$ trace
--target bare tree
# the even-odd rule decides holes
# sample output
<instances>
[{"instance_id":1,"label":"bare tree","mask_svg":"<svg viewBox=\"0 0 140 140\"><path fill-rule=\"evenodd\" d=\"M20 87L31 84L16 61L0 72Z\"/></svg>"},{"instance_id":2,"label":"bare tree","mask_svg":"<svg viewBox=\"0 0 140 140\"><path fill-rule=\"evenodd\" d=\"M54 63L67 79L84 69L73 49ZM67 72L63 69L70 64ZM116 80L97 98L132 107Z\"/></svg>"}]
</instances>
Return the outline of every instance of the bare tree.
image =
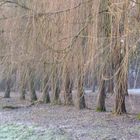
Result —
<instances>
[{"instance_id":1,"label":"bare tree","mask_svg":"<svg viewBox=\"0 0 140 140\"><path fill-rule=\"evenodd\" d=\"M102 55L101 58L101 64L103 64L101 68L100 66L100 72L99 76L100 74L99 80L100 78L99 86L99 90L97 105L97 111L106 111L105 105L106 89L106 84L105 86L106 81L104 80L104 76L105 76L107 72L106 71L106 65L107 65L106 61L107 61L105 57L107 54L108 53L109 53L107 48L110 44L111 26L111 18L109 8L110 4L110 0L105 0L107 1L102 0L100 1L99 12L99 13L98 30L99 28L98 33L99 42L101 42Z\"/></svg>"},{"instance_id":2,"label":"bare tree","mask_svg":"<svg viewBox=\"0 0 140 140\"><path fill-rule=\"evenodd\" d=\"M37 99L37 97L35 89L35 85L34 81L35 75L34 77L33 69L32 71L30 67L29 70L29 84L28 82L29 87L30 99L32 101L36 101Z\"/></svg>"},{"instance_id":3,"label":"bare tree","mask_svg":"<svg viewBox=\"0 0 140 140\"><path fill-rule=\"evenodd\" d=\"M43 94L42 98L44 103L50 103L50 93L49 95L50 89L49 82L49 78L50 77L46 76L43 81L43 89L42 90Z\"/></svg>"},{"instance_id":4,"label":"bare tree","mask_svg":"<svg viewBox=\"0 0 140 140\"><path fill-rule=\"evenodd\" d=\"M11 86L11 78L9 76L7 79L6 77L5 90L4 98L10 98Z\"/></svg>"},{"instance_id":5,"label":"bare tree","mask_svg":"<svg viewBox=\"0 0 140 140\"><path fill-rule=\"evenodd\" d=\"M115 57L115 61L114 59L115 64L115 68L116 72L115 77L115 93L116 97L115 102L115 113L118 114L126 113L125 98L125 97L128 93L127 92L127 84L128 68L128 64L129 50L127 42L127 36L128 22L127 13L126 11L128 10L129 2L130 1L126 0L123 5L122 8L123 10L121 14L120 12L120 18L116 17L116 18L115 22L118 23L116 27L116 44L114 49ZM124 39L124 42L123 44L121 40L122 39ZM123 36L123 35L126 35L125 39Z\"/></svg>"},{"instance_id":6,"label":"bare tree","mask_svg":"<svg viewBox=\"0 0 140 140\"><path fill-rule=\"evenodd\" d=\"M64 103L65 105L69 105L73 104L72 95L72 81L70 76L71 76L67 65L66 64L64 75L64 94L63 92L64 96Z\"/></svg>"}]
</instances>

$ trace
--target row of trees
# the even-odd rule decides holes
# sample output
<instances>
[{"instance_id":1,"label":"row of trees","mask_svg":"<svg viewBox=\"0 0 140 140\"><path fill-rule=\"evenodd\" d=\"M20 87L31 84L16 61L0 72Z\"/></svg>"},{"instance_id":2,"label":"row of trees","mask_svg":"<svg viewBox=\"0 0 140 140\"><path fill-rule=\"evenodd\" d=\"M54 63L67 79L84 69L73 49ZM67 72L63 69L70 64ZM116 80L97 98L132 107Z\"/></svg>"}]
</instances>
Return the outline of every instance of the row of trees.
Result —
<instances>
[{"instance_id":1,"label":"row of trees","mask_svg":"<svg viewBox=\"0 0 140 140\"><path fill-rule=\"evenodd\" d=\"M114 93L116 97L114 104L114 113L119 114L126 113L125 100L125 96L128 95L127 88L128 90L128 69L129 61L133 56L134 52L137 51L137 45L139 41L140 0L135 1L129 0L79 0L75 1L57 0L49 1L45 0L39 1L34 0L30 1L6 0L0 0L0 28L1 26L0 33L0 57L1 79L5 79L6 85L5 97L10 97L10 92L11 84L16 76L16 84L19 90L20 96L21 99L25 99L25 95L28 89L30 95L31 101L37 101L36 88L35 88L37 84L42 93L42 98L40 99L45 103L49 103L51 102L57 104L60 102L60 92L63 96L65 105L69 105L73 104L73 96L72 92L76 90L75 94L77 99L76 106L79 110L86 107L85 103L84 92L85 87L98 86L97 111L106 111L105 104L105 100L107 92Z\"/></svg>"}]
</instances>

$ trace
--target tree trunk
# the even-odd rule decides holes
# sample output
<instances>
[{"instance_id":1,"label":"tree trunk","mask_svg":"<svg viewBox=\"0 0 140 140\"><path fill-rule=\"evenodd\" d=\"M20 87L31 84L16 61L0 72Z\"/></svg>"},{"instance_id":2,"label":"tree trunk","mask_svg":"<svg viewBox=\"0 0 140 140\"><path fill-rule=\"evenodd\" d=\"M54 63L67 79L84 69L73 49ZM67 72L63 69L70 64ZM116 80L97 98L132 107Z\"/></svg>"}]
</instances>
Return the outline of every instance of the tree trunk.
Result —
<instances>
[{"instance_id":1,"label":"tree trunk","mask_svg":"<svg viewBox=\"0 0 140 140\"><path fill-rule=\"evenodd\" d=\"M78 67L78 76L77 83L78 81L77 86L77 104L76 105L78 109L82 109L86 107L84 93L85 95L84 90L84 78L82 69L84 69L79 66Z\"/></svg>"},{"instance_id":2,"label":"tree trunk","mask_svg":"<svg viewBox=\"0 0 140 140\"><path fill-rule=\"evenodd\" d=\"M21 100L25 100L26 91L25 86L24 84L22 85L21 85L20 89L21 87L20 92L20 98Z\"/></svg>"},{"instance_id":3,"label":"tree trunk","mask_svg":"<svg viewBox=\"0 0 140 140\"><path fill-rule=\"evenodd\" d=\"M118 38L115 38L116 40L114 51L115 57L114 55L115 61L114 59L115 65L115 72L116 70L115 79L115 93L116 97L115 102L115 114L120 115L124 113L126 113L125 101L125 97L128 93L127 89L128 87L128 66L129 54L129 50L127 42L127 38L128 37L124 38L124 43L121 43L121 39L125 36L123 35L127 36L128 26L127 9L129 6L129 1L126 1L123 6L123 10L120 16L121 17L118 22L117 20L118 20L116 16L116 20L114 24L118 23L118 26L117 24L116 29L117 29L115 35Z\"/></svg>"},{"instance_id":4,"label":"tree trunk","mask_svg":"<svg viewBox=\"0 0 140 140\"><path fill-rule=\"evenodd\" d=\"M101 111L106 111L105 102L106 95L105 90L105 80L101 80L99 92L97 100L97 105L96 110L100 112L100 111L103 112Z\"/></svg>"},{"instance_id":5,"label":"tree trunk","mask_svg":"<svg viewBox=\"0 0 140 140\"><path fill-rule=\"evenodd\" d=\"M6 81L6 84L5 87L6 85L5 92L4 98L10 98L11 85L11 79L9 77Z\"/></svg>"},{"instance_id":6,"label":"tree trunk","mask_svg":"<svg viewBox=\"0 0 140 140\"><path fill-rule=\"evenodd\" d=\"M32 78L29 83L29 87L30 97L31 101L36 101L37 99L36 92L35 91L34 82Z\"/></svg>"},{"instance_id":7,"label":"tree trunk","mask_svg":"<svg viewBox=\"0 0 140 140\"><path fill-rule=\"evenodd\" d=\"M25 100L26 89L25 78L25 73L22 71L21 70L20 77L20 88L19 86L20 90L20 98L21 100Z\"/></svg>"},{"instance_id":8,"label":"tree trunk","mask_svg":"<svg viewBox=\"0 0 140 140\"><path fill-rule=\"evenodd\" d=\"M107 91L107 93L112 94L113 94L114 90L114 84L113 79L109 79L111 80L108 80Z\"/></svg>"},{"instance_id":9,"label":"tree trunk","mask_svg":"<svg viewBox=\"0 0 140 140\"><path fill-rule=\"evenodd\" d=\"M33 72L30 70L29 71L29 87L30 99L32 102L37 100L37 97L35 89L34 78Z\"/></svg>"},{"instance_id":10,"label":"tree trunk","mask_svg":"<svg viewBox=\"0 0 140 140\"><path fill-rule=\"evenodd\" d=\"M65 74L64 88L64 103L65 105L69 105L73 104L72 95L72 82L70 78L70 76L67 70Z\"/></svg>"},{"instance_id":11,"label":"tree trunk","mask_svg":"<svg viewBox=\"0 0 140 140\"><path fill-rule=\"evenodd\" d=\"M77 99L77 107L78 109L82 109L86 107L85 103L85 99L84 95L85 93L84 92L83 85L82 81L79 80L78 84L78 88Z\"/></svg>"},{"instance_id":12,"label":"tree trunk","mask_svg":"<svg viewBox=\"0 0 140 140\"><path fill-rule=\"evenodd\" d=\"M98 44L100 48L101 46L102 54L100 60L102 66L100 67L99 76L100 80L99 78L100 83L99 88L99 94L97 100L97 108L96 106L97 111L106 111L105 104L106 90L105 85L106 81L103 78L103 76L105 76L107 72L106 73L107 69L108 65L109 65L106 57L109 52L109 48L111 36L111 23L109 7L110 3L110 0L101 0L100 3L99 7L99 11L98 28ZM105 48L107 49L104 49Z\"/></svg>"},{"instance_id":13,"label":"tree trunk","mask_svg":"<svg viewBox=\"0 0 140 140\"><path fill-rule=\"evenodd\" d=\"M96 90L97 82L97 78L95 76L94 78L92 90L94 93Z\"/></svg>"},{"instance_id":14,"label":"tree trunk","mask_svg":"<svg viewBox=\"0 0 140 140\"><path fill-rule=\"evenodd\" d=\"M55 104L59 104L60 102L59 96L60 94L60 79L59 79L56 66L55 66L52 78L52 85L51 89L52 93L52 103Z\"/></svg>"},{"instance_id":15,"label":"tree trunk","mask_svg":"<svg viewBox=\"0 0 140 140\"><path fill-rule=\"evenodd\" d=\"M124 84L125 91L125 95L128 96L129 95L128 90L128 74L127 72L126 79L126 80Z\"/></svg>"},{"instance_id":16,"label":"tree trunk","mask_svg":"<svg viewBox=\"0 0 140 140\"><path fill-rule=\"evenodd\" d=\"M59 99L60 92L59 81L57 79L56 83L53 83L52 88L52 103L57 104L59 104L60 100Z\"/></svg>"},{"instance_id":17,"label":"tree trunk","mask_svg":"<svg viewBox=\"0 0 140 140\"><path fill-rule=\"evenodd\" d=\"M126 88L125 90L124 85L126 83L122 82L119 81L121 76L122 76L120 72L119 71L117 75L116 75L115 90L116 97L115 102L115 114L120 115L124 113L126 113L125 100L126 93L125 95Z\"/></svg>"},{"instance_id":18,"label":"tree trunk","mask_svg":"<svg viewBox=\"0 0 140 140\"><path fill-rule=\"evenodd\" d=\"M49 91L50 89L49 90L49 85L48 81L49 83L48 79L50 78L46 77L43 82L43 94L42 98L44 103L50 103L50 98Z\"/></svg>"},{"instance_id":19,"label":"tree trunk","mask_svg":"<svg viewBox=\"0 0 140 140\"><path fill-rule=\"evenodd\" d=\"M119 90L121 91L117 91L118 93L116 96L115 109L115 113L118 115L122 115L120 114L126 113L125 100L125 94L124 96L121 92L123 91Z\"/></svg>"},{"instance_id":20,"label":"tree trunk","mask_svg":"<svg viewBox=\"0 0 140 140\"><path fill-rule=\"evenodd\" d=\"M34 83L33 79L30 79L29 83L29 87L30 97L31 101L36 101L37 100L36 91L35 90Z\"/></svg>"}]
</instances>

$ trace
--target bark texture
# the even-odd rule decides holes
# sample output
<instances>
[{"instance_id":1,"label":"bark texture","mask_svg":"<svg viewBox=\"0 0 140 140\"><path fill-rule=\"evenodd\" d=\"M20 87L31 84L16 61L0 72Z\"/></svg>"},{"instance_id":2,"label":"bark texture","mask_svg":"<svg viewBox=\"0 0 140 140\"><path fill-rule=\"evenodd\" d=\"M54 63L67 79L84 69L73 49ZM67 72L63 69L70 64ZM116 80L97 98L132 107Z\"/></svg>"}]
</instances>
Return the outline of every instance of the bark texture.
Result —
<instances>
[{"instance_id":1,"label":"bark texture","mask_svg":"<svg viewBox=\"0 0 140 140\"><path fill-rule=\"evenodd\" d=\"M72 95L72 80L70 79L70 75L67 68L66 69L65 74L64 79L65 77L64 84L64 103L65 105L69 105L73 104Z\"/></svg>"},{"instance_id":2,"label":"bark texture","mask_svg":"<svg viewBox=\"0 0 140 140\"><path fill-rule=\"evenodd\" d=\"M78 109L82 109L86 107L84 93L85 95L84 90L84 80L83 71L81 67L82 66L78 66L78 72L77 87L77 104L76 105Z\"/></svg>"},{"instance_id":3,"label":"bark texture","mask_svg":"<svg viewBox=\"0 0 140 140\"><path fill-rule=\"evenodd\" d=\"M116 74L115 77L115 93L116 97L115 102L115 114L120 115L124 113L126 113L125 98L126 95L128 95L128 90L127 92L128 86L128 67L129 53L127 41L127 37L123 38L123 36L127 34L128 24L127 9L129 5L129 1L127 0L126 0L124 4L123 5L122 10L123 8L119 21L116 16L115 22L119 24L116 26L118 30L116 30L116 44L114 49L115 53L115 61L114 59L115 65ZM121 38L125 39L124 40L124 43L121 43Z\"/></svg>"},{"instance_id":4,"label":"bark texture","mask_svg":"<svg viewBox=\"0 0 140 140\"><path fill-rule=\"evenodd\" d=\"M52 103L55 104L59 104L60 102L59 95L60 97L60 80L58 74L58 72L56 67L55 65L52 77L52 84L51 88L52 94Z\"/></svg>"},{"instance_id":5,"label":"bark texture","mask_svg":"<svg viewBox=\"0 0 140 140\"><path fill-rule=\"evenodd\" d=\"M6 85L5 90L4 98L10 98L11 86L11 79L9 78L7 79L6 80L6 84L5 87Z\"/></svg>"},{"instance_id":6,"label":"bark texture","mask_svg":"<svg viewBox=\"0 0 140 140\"><path fill-rule=\"evenodd\" d=\"M50 92L49 83L49 79L48 81L49 78L47 76L45 79L44 77L43 86L43 94L42 98L44 103L50 103L50 97L49 90Z\"/></svg>"},{"instance_id":7,"label":"bark texture","mask_svg":"<svg viewBox=\"0 0 140 140\"><path fill-rule=\"evenodd\" d=\"M32 102L37 100L37 97L35 89L34 76L33 71L31 70L29 70L29 87L30 99Z\"/></svg>"}]
</instances>

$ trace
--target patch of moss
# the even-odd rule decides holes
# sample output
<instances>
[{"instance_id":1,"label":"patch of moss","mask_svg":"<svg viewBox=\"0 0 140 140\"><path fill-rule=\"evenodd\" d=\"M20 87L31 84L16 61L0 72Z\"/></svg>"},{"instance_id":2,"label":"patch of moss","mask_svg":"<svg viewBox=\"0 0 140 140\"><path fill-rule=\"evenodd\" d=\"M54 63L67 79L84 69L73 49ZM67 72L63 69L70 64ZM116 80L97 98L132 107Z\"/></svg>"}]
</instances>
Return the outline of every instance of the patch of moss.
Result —
<instances>
[{"instance_id":1,"label":"patch of moss","mask_svg":"<svg viewBox=\"0 0 140 140\"><path fill-rule=\"evenodd\" d=\"M101 108L96 108L96 112L106 112L106 110Z\"/></svg>"},{"instance_id":2,"label":"patch of moss","mask_svg":"<svg viewBox=\"0 0 140 140\"><path fill-rule=\"evenodd\" d=\"M137 119L140 120L140 112L137 116Z\"/></svg>"}]
</instances>

